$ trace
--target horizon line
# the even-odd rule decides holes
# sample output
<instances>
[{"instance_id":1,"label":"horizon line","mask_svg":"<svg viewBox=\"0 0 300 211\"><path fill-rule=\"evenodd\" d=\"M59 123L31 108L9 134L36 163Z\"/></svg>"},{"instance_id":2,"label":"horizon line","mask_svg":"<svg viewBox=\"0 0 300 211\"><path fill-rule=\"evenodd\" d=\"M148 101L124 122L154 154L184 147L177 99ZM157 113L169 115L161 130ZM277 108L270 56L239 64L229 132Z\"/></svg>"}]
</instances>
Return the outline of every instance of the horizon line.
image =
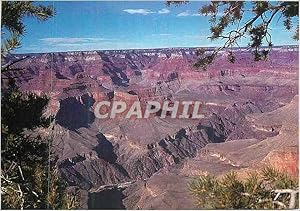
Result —
<instances>
[{"instance_id":1,"label":"horizon line","mask_svg":"<svg viewBox=\"0 0 300 211\"><path fill-rule=\"evenodd\" d=\"M100 49L88 50L79 50L61 51L57 51L41 52L37 52L19 53L10 53L13 55L19 55L38 54L57 53L67 53L86 52L90 52L97 51L95 52L108 51L131 51L138 50L136 51L147 50L154 50L173 49L194 49L201 48L212 49L220 47L221 46L195 46L193 47L170 47L144 48L133 48L115 49L106 49L98 50ZM274 46L271 48L286 47L298 47L299 49L299 45L291 44L287 44L289 45L280 45ZM243 49L252 48L251 47L244 47L237 47L225 48L228 49ZM269 46L263 46L260 48L265 48Z\"/></svg>"}]
</instances>

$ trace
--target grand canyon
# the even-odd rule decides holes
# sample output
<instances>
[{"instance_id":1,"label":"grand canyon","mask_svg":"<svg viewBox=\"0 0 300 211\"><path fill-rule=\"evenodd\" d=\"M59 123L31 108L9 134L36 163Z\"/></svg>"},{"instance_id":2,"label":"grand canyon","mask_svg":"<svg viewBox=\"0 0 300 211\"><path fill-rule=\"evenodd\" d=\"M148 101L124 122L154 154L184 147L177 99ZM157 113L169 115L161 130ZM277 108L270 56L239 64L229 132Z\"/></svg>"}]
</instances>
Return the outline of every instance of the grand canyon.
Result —
<instances>
[{"instance_id":1,"label":"grand canyon","mask_svg":"<svg viewBox=\"0 0 300 211\"><path fill-rule=\"evenodd\" d=\"M39 95L47 95L50 101L45 112L45 116L54 116L50 129L36 129L35 134L52 138L53 153L57 156L58 169L63 178L67 180L70 189L79 189L81 197L81 208L98 209L195 209L194 199L190 195L187 186L188 182L199 175L208 174L219 176L232 170L242 176L253 170L271 166L292 176L298 176L298 52L298 46L278 46L273 48L267 60L253 62L251 51L246 48L235 48L233 52L237 58L234 64L227 61L227 51L220 52L211 66L205 71L192 67L197 57L195 48L176 48L66 52L23 54L13 54L14 59L24 59L13 65L20 70L2 73L2 87L7 83L8 78L14 78L18 86L24 92L33 92ZM136 101L146 104L148 100L165 101L199 101L203 103L201 107L202 118L196 119L191 118L183 119L167 117L163 119L156 115L141 119L133 118L125 120L122 116L112 119L95 119L94 110L96 102L105 101L123 101L129 105Z\"/></svg>"}]
</instances>

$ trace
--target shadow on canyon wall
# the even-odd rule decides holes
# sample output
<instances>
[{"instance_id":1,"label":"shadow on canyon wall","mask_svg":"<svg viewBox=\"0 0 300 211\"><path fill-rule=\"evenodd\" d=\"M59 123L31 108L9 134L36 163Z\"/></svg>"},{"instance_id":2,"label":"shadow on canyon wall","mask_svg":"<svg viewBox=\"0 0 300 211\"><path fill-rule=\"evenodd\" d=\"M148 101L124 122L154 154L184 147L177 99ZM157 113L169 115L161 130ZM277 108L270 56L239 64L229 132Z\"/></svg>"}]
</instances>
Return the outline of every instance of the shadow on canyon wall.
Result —
<instances>
[{"instance_id":1,"label":"shadow on canyon wall","mask_svg":"<svg viewBox=\"0 0 300 211\"><path fill-rule=\"evenodd\" d=\"M116 188L112 188L114 189L105 190L101 192L97 193L89 193L88 200L88 209L125 209L125 206L123 205L123 201L122 201L125 197L122 192L123 191Z\"/></svg>"}]
</instances>

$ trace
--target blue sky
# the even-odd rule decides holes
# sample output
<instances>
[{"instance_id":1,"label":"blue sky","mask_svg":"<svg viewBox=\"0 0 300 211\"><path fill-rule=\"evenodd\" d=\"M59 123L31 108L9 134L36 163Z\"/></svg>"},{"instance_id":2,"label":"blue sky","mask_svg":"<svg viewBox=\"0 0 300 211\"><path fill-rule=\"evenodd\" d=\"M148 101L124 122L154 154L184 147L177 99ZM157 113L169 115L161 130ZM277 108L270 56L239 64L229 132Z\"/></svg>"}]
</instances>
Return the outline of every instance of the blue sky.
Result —
<instances>
[{"instance_id":1,"label":"blue sky","mask_svg":"<svg viewBox=\"0 0 300 211\"><path fill-rule=\"evenodd\" d=\"M208 2L194 2L176 7L176 6L167 7L163 1L147 2L123 2L117 1L111 2L107 1L97 2L54 2L39 2L39 4L49 5L53 5L56 10L56 15L52 18L45 22L40 22L32 18L25 18L24 21L26 25L26 33L22 38L22 46L14 52L19 53L44 52L70 51L91 50L116 49L154 48L173 47L184 47L217 46L223 42L211 42L206 37L210 35L208 17L198 14L198 9ZM298 44L291 39L291 33L284 30L280 20L277 25L276 22L271 25L272 29L273 42L277 45ZM246 45L245 39L240 45Z\"/></svg>"}]
</instances>

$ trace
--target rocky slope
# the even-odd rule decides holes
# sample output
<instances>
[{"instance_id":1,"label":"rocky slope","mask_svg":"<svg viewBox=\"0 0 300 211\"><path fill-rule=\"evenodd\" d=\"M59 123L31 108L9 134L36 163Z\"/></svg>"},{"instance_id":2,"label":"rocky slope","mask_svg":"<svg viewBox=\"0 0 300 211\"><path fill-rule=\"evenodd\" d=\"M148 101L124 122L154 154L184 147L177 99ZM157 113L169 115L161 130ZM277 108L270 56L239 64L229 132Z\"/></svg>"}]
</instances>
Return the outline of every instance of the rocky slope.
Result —
<instances>
[{"instance_id":1,"label":"rocky slope","mask_svg":"<svg viewBox=\"0 0 300 211\"><path fill-rule=\"evenodd\" d=\"M278 134L274 136L266 138L261 141L257 139L242 139L219 143L211 143L199 150L196 156L172 167L165 169L154 175L148 180L136 182L124 190L121 190L123 195L123 202L127 209L190 209L195 208L192 200L187 190L187 184L195 176L209 173L217 175L221 175L231 170L235 170L241 175L245 175L250 171L256 170L265 166L270 166L288 173L298 177L298 96L297 95L289 104L273 111L259 114L248 114L247 119L256 129L258 124L261 127L278 127Z\"/></svg>"},{"instance_id":2,"label":"rocky slope","mask_svg":"<svg viewBox=\"0 0 300 211\"><path fill-rule=\"evenodd\" d=\"M298 138L297 112L298 76L298 48L292 46L274 47L268 61L252 62L250 52L244 49L237 49L233 52L238 56L235 64L228 63L225 56L226 52L222 52L214 63L206 72L193 70L192 65L196 57L194 48L76 52L71 52L19 55L15 57L29 57L16 65L22 71L3 73L2 78L4 86L7 77L14 77L17 83L24 92L31 91L40 95L45 94L50 97L50 103L45 113L55 115L54 131L49 132L53 138L53 148L58 158L58 169L71 186L78 186L82 191L82 206L90 208L170 209L189 209L195 207L186 189L188 181L195 176L205 173L220 175L233 169L242 173L249 169L269 165L288 172L293 175L297 175ZM199 119L173 119L169 117L162 119L154 115L147 119L125 119L121 117L114 119L97 119L94 114L95 103L102 101L123 101L130 105L135 101L139 101L143 104L150 100L163 101L202 101L201 112L204 116Z\"/></svg>"}]
</instances>

